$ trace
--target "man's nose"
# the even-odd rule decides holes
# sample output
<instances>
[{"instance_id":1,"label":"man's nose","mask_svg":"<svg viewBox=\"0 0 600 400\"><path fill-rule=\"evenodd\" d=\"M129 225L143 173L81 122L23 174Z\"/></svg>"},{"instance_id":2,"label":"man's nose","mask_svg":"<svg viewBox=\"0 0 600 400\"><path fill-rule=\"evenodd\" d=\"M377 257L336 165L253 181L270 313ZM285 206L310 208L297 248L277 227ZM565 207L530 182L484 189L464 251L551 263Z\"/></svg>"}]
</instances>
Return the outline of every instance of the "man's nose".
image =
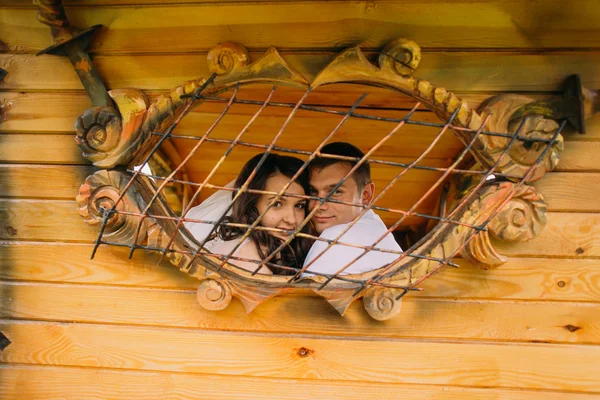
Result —
<instances>
[{"instance_id":1,"label":"man's nose","mask_svg":"<svg viewBox=\"0 0 600 400\"><path fill-rule=\"evenodd\" d=\"M329 207L329 203L326 201L322 203L321 204L319 201L318 206L319 211L327 211Z\"/></svg>"}]
</instances>

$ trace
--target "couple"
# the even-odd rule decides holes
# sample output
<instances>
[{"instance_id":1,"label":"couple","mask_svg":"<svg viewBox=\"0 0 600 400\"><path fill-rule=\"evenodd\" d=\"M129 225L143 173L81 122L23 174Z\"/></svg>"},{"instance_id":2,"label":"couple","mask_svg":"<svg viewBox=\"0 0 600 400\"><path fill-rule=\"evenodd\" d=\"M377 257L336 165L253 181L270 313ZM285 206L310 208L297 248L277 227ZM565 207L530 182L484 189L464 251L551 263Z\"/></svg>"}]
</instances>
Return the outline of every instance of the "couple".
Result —
<instances>
[{"instance_id":1,"label":"couple","mask_svg":"<svg viewBox=\"0 0 600 400\"><path fill-rule=\"evenodd\" d=\"M329 197L336 202L324 202L289 196L282 196L272 206L267 208L276 195L244 192L239 196L224 221L230 223L251 224L257 220L259 215L266 211L259 225L267 229L255 230L240 244L241 239L246 231L245 227L221 225L214 229L214 224L206 223L186 222L185 226L200 243L209 237L204 247L213 254L227 255L235 249L231 263L253 272L259 265L255 262L263 260L276 249L289 237L287 231L295 230L314 207L318 208L309 224L305 225L301 232L334 241L364 209L341 203L370 204L374 196L375 185L371 181L369 163L364 163ZM337 243L327 250L328 242L319 240L315 241L304 237L297 237L257 272L265 274L293 275L303 267L309 265L306 274L334 274L364 252L362 249ZM325 198L358 162L320 157L316 157L289 187L285 194ZM248 189L278 193L305 163L298 158L274 154L269 154L250 183ZM353 245L370 246L386 233L387 229L379 216L369 209L338 241ZM236 192L221 190L187 213L186 218L216 222L225 214ZM372 250L348 267L342 274L360 273L383 267L396 259L399 254ZM337 142L324 146L320 153L359 159L365 155L350 143ZM235 181L229 187L241 188L264 155L259 154L248 161ZM402 251L390 233L375 246L382 250Z\"/></svg>"}]
</instances>

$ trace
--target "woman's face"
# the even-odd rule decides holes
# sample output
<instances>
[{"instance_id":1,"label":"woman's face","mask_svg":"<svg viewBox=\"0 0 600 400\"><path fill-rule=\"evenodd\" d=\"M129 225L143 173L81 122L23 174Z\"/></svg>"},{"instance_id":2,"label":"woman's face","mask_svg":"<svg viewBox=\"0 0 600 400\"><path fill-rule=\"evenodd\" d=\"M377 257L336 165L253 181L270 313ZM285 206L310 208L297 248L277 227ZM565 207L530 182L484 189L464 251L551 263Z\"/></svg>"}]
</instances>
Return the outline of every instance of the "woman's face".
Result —
<instances>
[{"instance_id":1,"label":"woman's face","mask_svg":"<svg viewBox=\"0 0 600 400\"><path fill-rule=\"evenodd\" d=\"M306 200L300 198L281 196L268 210L261 221L261 226L290 230L296 229L306 216ZM268 178L264 191L275 192L279 192L288 182L289 178L279 173ZM256 206L261 215L276 196L277 195L264 194L259 197ZM285 193L297 195L305 195L305 191L299 183L294 182L289 187ZM268 232L272 235L280 239L284 240L288 238L288 234L281 232Z\"/></svg>"}]
</instances>

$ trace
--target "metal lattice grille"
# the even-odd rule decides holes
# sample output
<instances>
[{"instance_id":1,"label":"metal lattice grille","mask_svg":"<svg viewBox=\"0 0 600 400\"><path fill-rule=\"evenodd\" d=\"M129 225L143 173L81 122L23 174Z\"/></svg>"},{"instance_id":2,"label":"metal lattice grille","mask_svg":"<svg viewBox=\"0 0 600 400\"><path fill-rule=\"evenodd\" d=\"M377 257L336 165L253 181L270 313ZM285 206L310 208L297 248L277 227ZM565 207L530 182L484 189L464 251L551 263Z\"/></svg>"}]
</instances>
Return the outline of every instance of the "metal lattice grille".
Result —
<instances>
[{"instance_id":1,"label":"metal lattice grille","mask_svg":"<svg viewBox=\"0 0 600 400\"><path fill-rule=\"evenodd\" d=\"M360 105L368 94L362 95L350 106L343 110L338 107L308 105L304 104L312 89L307 90L296 103L271 101L278 88L274 86L263 101L238 98L239 85L224 95L202 95L203 91L211 82L214 76L193 95L193 99L165 132L153 132L155 142L142 164L146 164L166 139L193 141L193 147L168 176L147 174L138 169L130 168L131 178L118 201L142 175L153 179L156 186L155 193L141 212L118 211L116 205L104 213L103 225L94 250L101 244L107 244L130 247L132 253L137 249L158 250L164 255L177 251L187 256L190 265L203 256L211 256L221 261L215 269L217 273L227 263L235 267L235 260L256 263L255 275L264 266L273 266L276 255L297 236L328 243L325 251L337 244L364 250L353 261L339 265L333 274L310 273L325 276L321 289L334 280L360 283L362 287L373 285L400 288L405 293L444 265L457 266L451 261L478 232L485 230L488 223L511 197L491 211L488 218L482 223L475 225L459 221L457 217L474 194L491 179L506 179L515 182L514 191L526 182L558 137L563 126L550 139L519 136L523 124L512 134L484 131L487 119L475 130L454 124L459 108L445 121L437 123L416 120L412 116L423 106L417 101L407 114L399 118L377 116L361 111ZM359 214L334 240L300 232L309 223L319 207L307 211L305 219L294 231L261 226L266 210L251 224L227 222L224 215L217 221L199 220L185 216L192 207L208 189L234 191L234 203L243 192L273 195L271 206L284 195L323 203L328 202L362 208ZM470 230L469 237L461 248L443 257L435 257L418 252L419 247L431 233L403 251L393 251L378 246L385 236L400 227L410 217L418 217L439 224L460 225ZM107 219L113 218L116 213L138 217L138 235L145 219L150 218L160 221L174 221L177 228L165 245L160 247L144 246L137 241L127 245L102 240ZM308 169L314 157L330 158L355 163L353 167L327 196L293 195L284 193L304 169ZM338 141L344 138L335 136L347 122L354 119L370 120L389 124L391 128L360 158L339 156L321 153L321 149L334 138ZM211 235L199 243L198 250L190 251L175 248L173 244L178 231L184 228L183 222L192 222L214 224L211 234L221 225L247 229L240 241L229 254L213 254L204 248ZM370 204L349 203L331 198L333 194L363 163L397 168L396 175L385 184ZM312 152L278 145L288 126L300 110L315 113L325 113L339 118L339 122ZM407 125L425 126L439 131L418 157L407 163L376 158L376 151ZM274 152L304 157L305 161L301 168L279 192L273 192L249 189L250 182L268 155ZM378 206L379 200L410 171L434 171L441 175L422 196L408 209ZM469 195L465 197L446 215L439 216L418 211L419 207L444 184L450 175L470 175L479 180ZM235 189L213 183L223 165L234 149L241 147L263 151L264 155L253 172L240 188ZM384 212L397 216L386 232L367 246L343 242L340 238L369 210ZM258 261L234 256L235 252L253 230L285 233L288 237L278 248L264 259ZM529 170L521 176L502 173L496 170L502 159L516 142L538 143L545 146ZM495 136L508 139L504 152L490 168L468 169L461 167L480 136ZM173 132L184 116L197 104L220 103L226 106L201 136L177 134ZM202 182L178 179L177 175L190 160L202 153L202 146L210 142L228 146ZM263 112L269 108L290 109L284 122L267 145L244 140L244 136ZM187 185L192 189L193 195L180 216L152 214L152 206L161 196L166 186L173 183ZM422 164L444 135L453 134L452 131L461 132L470 138L451 164L445 168ZM210 136L236 103L259 107L233 139L214 138ZM343 274L355 262L373 250L396 255L396 261L380 269L367 279L359 279ZM401 261L406 258L434 261L439 266L408 286L401 286L388 282L388 278L402 270ZM290 284L298 279L324 252L303 267L277 266L290 272Z\"/></svg>"}]
</instances>

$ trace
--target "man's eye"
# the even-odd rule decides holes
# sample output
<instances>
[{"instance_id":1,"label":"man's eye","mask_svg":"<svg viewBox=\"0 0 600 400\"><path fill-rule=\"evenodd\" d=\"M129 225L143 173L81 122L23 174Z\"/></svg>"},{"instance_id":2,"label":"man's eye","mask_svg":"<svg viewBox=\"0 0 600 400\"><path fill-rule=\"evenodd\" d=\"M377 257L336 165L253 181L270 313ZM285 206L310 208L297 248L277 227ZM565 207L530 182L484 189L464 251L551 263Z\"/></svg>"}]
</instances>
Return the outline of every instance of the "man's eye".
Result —
<instances>
[{"instance_id":1,"label":"man's eye","mask_svg":"<svg viewBox=\"0 0 600 400\"><path fill-rule=\"evenodd\" d=\"M339 196L343 194L343 192L339 189L338 189L334 191L332 195L335 196Z\"/></svg>"},{"instance_id":2,"label":"man's eye","mask_svg":"<svg viewBox=\"0 0 600 400\"><path fill-rule=\"evenodd\" d=\"M313 196L317 196L318 194L316 190L314 189L309 189L308 194L308 195Z\"/></svg>"}]
</instances>

